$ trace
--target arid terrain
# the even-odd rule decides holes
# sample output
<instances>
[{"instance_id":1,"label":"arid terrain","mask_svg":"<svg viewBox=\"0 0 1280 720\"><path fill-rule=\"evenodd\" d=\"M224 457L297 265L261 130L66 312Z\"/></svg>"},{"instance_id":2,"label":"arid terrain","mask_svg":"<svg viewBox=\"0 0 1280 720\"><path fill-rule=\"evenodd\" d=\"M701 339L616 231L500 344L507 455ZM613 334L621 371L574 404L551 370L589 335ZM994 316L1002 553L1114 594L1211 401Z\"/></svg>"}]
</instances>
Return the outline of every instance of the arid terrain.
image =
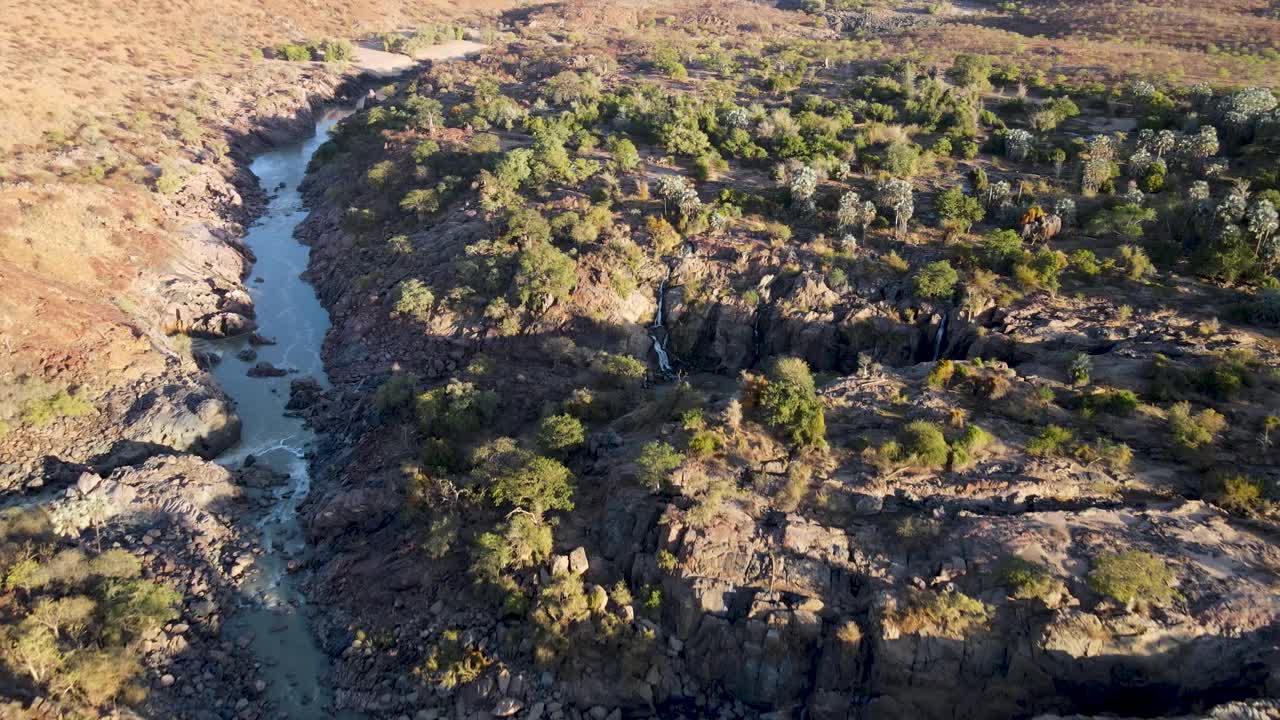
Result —
<instances>
[{"instance_id":1,"label":"arid terrain","mask_svg":"<svg viewBox=\"0 0 1280 720\"><path fill-rule=\"evenodd\" d=\"M1280 7L1268 1L789 1L196 2L13 3L0 10L0 239L0 717L330 718L745 718L1280 717Z\"/></svg>"}]
</instances>

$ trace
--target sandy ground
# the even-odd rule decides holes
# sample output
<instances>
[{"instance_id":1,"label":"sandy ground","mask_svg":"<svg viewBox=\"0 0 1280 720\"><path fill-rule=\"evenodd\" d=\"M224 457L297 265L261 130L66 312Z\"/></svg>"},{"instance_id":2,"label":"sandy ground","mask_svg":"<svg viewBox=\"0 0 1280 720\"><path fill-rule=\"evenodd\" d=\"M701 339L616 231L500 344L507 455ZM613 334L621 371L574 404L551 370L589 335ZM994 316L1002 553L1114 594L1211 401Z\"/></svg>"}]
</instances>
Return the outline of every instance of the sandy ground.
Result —
<instances>
[{"instance_id":1,"label":"sandy ground","mask_svg":"<svg viewBox=\"0 0 1280 720\"><path fill-rule=\"evenodd\" d=\"M353 64L366 72L383 77L388 77L398 75L421 61L428 60L442 60L460 58L481 51L485 46L481 43L465 40L457 40L429 47L417 53L413 57L384 51L362 44L356 47Z\"/></svg>"}]
</instances>

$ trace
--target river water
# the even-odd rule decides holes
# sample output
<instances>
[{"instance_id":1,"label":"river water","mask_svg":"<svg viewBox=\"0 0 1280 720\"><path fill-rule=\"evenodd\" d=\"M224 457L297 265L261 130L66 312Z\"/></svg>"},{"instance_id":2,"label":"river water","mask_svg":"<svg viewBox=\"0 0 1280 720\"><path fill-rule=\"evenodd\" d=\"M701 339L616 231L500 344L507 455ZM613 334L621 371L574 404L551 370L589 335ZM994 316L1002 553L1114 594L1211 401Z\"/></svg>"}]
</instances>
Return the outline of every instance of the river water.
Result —
<instances>
[{"instance_id":1,"label":"river water","mask_svg":"<svg viewBox=\"0 0 1280 720\"><path fill-rule=\"evenodd\" d=\"M260 335L277 343L254 348L245 337L214 342L223 359L212 371L222 389L234 400L243 424L241 442L217 458L219 463L238 468L249 456L290 477L285 485L273 489L270 508L258 525L264 549L248 572L240 608L233 614L224 632L260 662L259 678L267 683L266 696L291 718L329 718L328 658L315 641L306 616L305 600L287 573L290 561L304 561L308 547L296 514L311 486L306 455L315 438L301 420L286 416L290 380L309 377L328 387L320 350L330 319L311 286L299 277L308 265L309 248L296 241L294 231L307 215L299 189L310 159L345 112L332 110L318 121L314 137L261 154L250 166L271 199L262 216L248 231L244 240L257 257L248 284L255 305ZM282 377L252 378L245 373L254 363L263 362L296 371ZM236 356L244 350L256 350L256 358L246 361Z\"/></svg>"}]
</instances>

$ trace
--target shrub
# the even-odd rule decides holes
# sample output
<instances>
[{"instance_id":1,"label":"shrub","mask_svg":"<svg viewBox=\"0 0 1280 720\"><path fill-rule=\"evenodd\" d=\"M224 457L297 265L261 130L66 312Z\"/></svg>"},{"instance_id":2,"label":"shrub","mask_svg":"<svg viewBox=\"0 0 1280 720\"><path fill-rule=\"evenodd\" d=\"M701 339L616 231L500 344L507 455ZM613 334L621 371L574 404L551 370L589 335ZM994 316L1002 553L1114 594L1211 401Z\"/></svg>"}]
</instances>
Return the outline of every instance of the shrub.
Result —
<instances>
[{"instance_id":1,"label":"shrub","mask_svg":"<svg viewBox=\"0 0 1280 720\"><path fill-rule=\"evenodd\" d=\"M647 372L647 367L643 362L629 355L622 355L603 352L597 357L596 366L597 371L607 380L608 384L617 387L629 387L643 380Z\"/></svg>"},{"instance_id":2,"label":"shrub","mask_svg":"<svg viewBox=\"0 0 1280 720\"><path fill-rule=\"evenodd\" d=\"M341 62L347 62L353 59L354 55L354 47L350 42L344 39L328 39L321 42L318 47L319 55L324 62L336 63Z\"/></svg>"},{"instance_id":3,"label":"shrub","mask_svg":"<svg viewBox=\"0 0 1280 720\"><path fill-rule=\"evenodd\" d=\"M51 395L43 398L28 401L23 408L22 418L24 422L38 427L46 425L57 419L65 417L79 417L93 412L94 408L92 404L85 400L69 393L65 388Z\"/></svg>"},{"instance_id":4,"label":"shrub","mask_svg":"<svg viewBox=\"0 0 1280 720\"><path fill-rule=\"evenodd\" d=\"M906 608L894 615L891 620L905 633L937 632L946 636L963 637L973 630L987 625L991 620L993 608L961 592L949 590L941 593L926 591L914 591Z\"/></svg>"},{"instance_id":5,"label":"shrub","mask_svg":"<svg viewBox=\"0 0 1280 720\"><path fill-rule=\"evenodd\" d=\"M814 380L807 364L799 358L779 358L770 370L767 383L760 393L758 402L771 426L786 433L792 442L801 447L826 447L825 434L826 430L823 403L817 396Z\"/></svg>"},{"instance_id":6,"label":"shrub","mask_svg":"<svg viewBox=\"0 0 1280 720\"><path fill-rule=\"evenodd\" d=\"M917 295L927 298L940 299L951 297L958 279L958 274L947 260L942 260L929 263L917 273L913 280L914 289Z\"/></svg>"},{"instance_id":7,"label":"shrub","mask_svg":"<svg viewBox=\"0 0 1280 720\"><path fill-rule=\"evenodd\" d=\"M990 57L965 53L961 53L954 58L952 66L947 72L947 76L957 84L963 87L985 89L990 86L990 77L993 69Z\"/></svg>"},{"instance_id":8,"label":"shrub","mask_svg":"<svg viewBox=\"0 0 1280 720\"><path fill-rule=\"evenodd\" d=\"M884 159L884 167L893 176L907 178L914 176L921 161L921 150L916 144L898 141L890 145L885 152Z\"/></svg>"},{"instance_id":9,"label":"shrub","mask_svg":"<svg viewBox=\"0 0 1280 720\"><path fill-rule=\"evenodd\" d=\"M456 515L450 514L434 519L428 527L423 545L424 552L430 558L436 560L445 557L452 548L457 539L460 524Z\"/></svg>"},{"instance_id":10,"label":"shrub","mask_svg":"<svg viewBox=\"0 0 1280 720\"><path fill-rule=\"evenodd\" d=\"M442 436L462 436L476 433L492 420L498 406L498 396L492 391L479 390L474 384L453 379L444 385L418 395L415 402L416 417L425 433Z\"/></svg>"},{"instance_id":11,"label":"shrub","mask_svg":"<svg viewBox=\"0 0 1280 720\"><path fill-rule=\"evenodd\" d=\"M392 375L377 388L374 398L374 407L380 413L386 415L394 415L407 411L411 406L416 390L418 379L416 375L397 373Z\"/></svg>"},{"instance_id":12,"label":"shrub","mask_svg":"<svg viewBox=\"0 0 1280 720\"><path fill-rule=\"evenodd\" d=\"M634 143L626 137L615 137L610 140L608 146L614 164L621 172L629 172L634 170L639 166L641 159Z\"/></svg>"},{"instance_id":13,"label":"shrub","mask_svg":"<svg viewBox=\"0 0 1280 720\"><path fill-rule=\"evenodd\" d=\"M1144 249L1136 245L1126 244L1119 248L1120 261L1124 268L1125 277L1136 282L1142 282L1155 273L1155 268Z\"/></svg>"},{"instance_id":14,"label":"shrub","mask_svg":"<svg viewBox=\"0 0 1280 720\"><path fill-rule=\"evenodd\" d=\"M723 444L723 440L719 433L711 430L700 430L693 433L689 440L687 449L691 455L701 458L709 457L719 450Z\"/></svg>"},{"instance_id":15,"label":"shrub","mask_svg":"<svg viewBox=\"0 0 1280 720\"><path fill-rule=\"evenodd\" d=\"M672 472L684 462L685 456L677 451L669 444L659 441L652 441L644 445L637 460L637 464L639 468L639 478L642 484L651 491L656 492L666 484Z\"/></svg>"},{"instance_id":16,"label":"shrub","mask_svg":"<svg viewBox=\"0 0 1280 720\"><path fill-rule=\"evenodd\" d=\"M955 373L955 364L950 360L945 359L935 363L926 378L926 384L929 388L940 389L944 387L948 384Z\"/></svg>"},{"instance_id":17,"label":"shrub","mask_svg":"<svg viewBox=\"0 0 1280 720\"><path fill-rule=\"evenodd\" d=\"M1063 583L1052 575L1045 566L1019 558L1013 557L1006 560L1001 569L1001 581L1010 588L1010 597L1017 599L1038 599L1045 601L1054 594L1060 592L1064 589Z\"/></svg>"},{"instance_id":18,"label":"shrub","mask_svg":"<svg viewBox=\"0 0 1280 720\"><path fill-rule=\"evenodd\" d=\"M428 285L418 278L408 278L397 284L395 292L395 301L392 317L408 319L424 323L430 320L435 301L435 297Z\"/></svg>"},{"instance_id":19,"label":"shrub","mask_svg":"<svg viewBox=\"0 0 1280 720\"><path fill-rule=\"evenodd\" d=\"M1069 267L1074 271L1087 278L1094 278L1101 274L1102 268L1095 253L1091 250L1087 249L1077 249L1068 256Z\"/></svg>"},{"instance_id":20,"label":"shrub","mask_svg":"<svg viewBox=\"0 0 1280 720\"><path fill-rule=\"evenodd\" d=\"M656 558L656 562L659 569L666 574L675 574L679 567L679 562L676 556L672 553L664 549L658 551Z\"/></svg>"},{"instance_id":21,"label":"shrub","mask_svg":"<svg viewBox=\"0 0 1280 720\"><path fill-rule=\"evenodd\" d=\"M563 454L582 444L585 440L585 433L582 423L575 417L565 414L545 417L540 424L537 436L538 443L544 452L551 454Z\"/></svg>"},{"instance_id":22,"label":"shrub","mask_svg":"<svg viewBox=\"0 0 1280 720\"><path fill-rule=\"evenodd\" d=\"M556 302L566 299L575 287L577 282L576 261L546 241L541 239L524 245L519 255L513 285L514 294L518 303L539 313Z\"/></svg>"},{"instance_id":23,"label":"shrub","mask_svg":"<svg viewBox=\"0 0 1280 720\"><path fill-rule=\"evenodd\" d=\"M1092 368L1092 361L1089 355L1085 353L1077 353L1073 358L1067 370L1067 376L1070 383L1078 388L1089 384Z\"/></svg>"},{"instance_id":24,"label":"shrub","mask_svg":"<svg viewBox=\"0 0 1280 720\"><path fill-rule=\"evenodd\" d=\"M1085 395L1082 401L1082 412L1085 417L1090 417L1099 412L1120 416L1130 416L1137 409L1139 402L1136 394L1129 390L1108 390Z\"/></svg>"},{"instance_id":25,"label":"shrub","mask_svg":"<svg viewBox=\"0 0 1280 720\"><path fill-rule=\"evenodd\" d=\"M1144 234L1144 225L1156 220L1156 213L1154 209L1143 207L1134 203L1126 203L1110 209L1103 210L1093 217L1088 224L1088 230L1091 234L1103 236L1111 235L1134 240L1141 238Z\"/></svg>"},{"instance_id":26,"label":"shrub","mask_svg":"<svg viewBox=\"0 0 1280 720\"><path fill-rule=\"evenodd\" d=\"M949 463L953 470L963 469L971 463L975 454L986 448L994 441L994 437L983 429L975 425L968 425L957 438L951 442L950 447Z\"/></svg>"},{"instance_id":27,"label":"shrub","mask_svg":"<svg viewBox=\"0 0 1280 720\"><path fill-rule=\"evenodd\" d=\"M538 516L549 510L572 510L574 506L571 498L574 489L572 473L558 461L529 453L517 452L504 459L500 468L489 476L489 494L495 505L507 504L528 510Z\"/></svg>"},{"instance_id":28,"label":"shrub","mask_svg":"<svg viewBox=\"0 0 1280 720\"><path fill-rule=\"evenodd\" d=\"M440 641L429 648L423 668L437 678L438 684L445 688L450 689L471 683L478 678L492 662L478 649L463 645L461 632L452 628L442 633Z\"/></svg>"},{"instance_id":29,"label":"shrub","mask_svg":"<svg viewBox=\"0 0 1280 720\"><path fill-rule=\"evenodd\" d=\"M1257 511L1264 503L1262 481L1243 474L1235 473L1218 477L1209 483L1209 497L1215 504L1231 513L1247 515Z\"/></svg>"},{"instance_id":30,"label":"shrub","mask_svg":"<svg viewBox=\"0 0 1280 720\"><path fill-rule=\"evenodd\" d=\"M959 187L953 187L939 195L938 206L938 212L949 227L962 234L968 232L972 225L983 220L985 216L985 210L978 198L965 195Z\"/></svg>"},{"instance_id":31,"label":"shrub","mask_svg":"<svg viewBox=\"0 0 1280 720\"><path fill-rule=\"evenodd\" d=\"M1089 575L1089 584L1093 590L1130 608L1139 602L1156 606L1163 606L1178 598L1179 594L1172 587L1174 577L1163 560L1147 552L1134 550L1118 553L1105 553L1097 558Z\"/></svg>"},{"instance_id":32,"label":"shrub","mask_svg":"<svg viewBox=\"0 0 1280 720\"><path fill-rule=\"evenodd\" d=\"M1189 402L1183 401L1174 404L1168 411L1167 420L1170 432L1175 443L1189 449L1195 449L1213 442L1218 434L1225 430L1227 423L1225 417L1210 407L1193 414Z\"/></svg>"},{"instance_id":33,"label":"shrub","mask_svg":"<svg viewBox=\"0 0 1280 720\"><path fill-rule=\"evenodd\" d=\"M293 62L304 62L312 60L312 53L309 46L302 44L285 44L276 48L276 55L281 59Z\"/></svg>"},{"instance_id":34,"label":"shrub","mask_svg":"<svg viewBox=\"0 0 1280 720\"><path fill-rule=\"evenodd\" d=\"M1030 455L1043 457L1064 454L1067 445L1073 440L1075 434L1072 430L1056 425L1048 425L1040 433L1027 444L1026 449Z\"/></svg>"},{"instance_id":35,"label":"shrub","mask_svg":"<svg viewBox=\"0 0 1280 720\"><path fill-rule=\"evenodd\" d=\"M906 464L928 468L939 469L946 466L950 453L950 448L940 427L936 424L924 421L915 421L907 425L900 434L899 445L901 453L901 461Z\"/></svg>"}]
</instances>

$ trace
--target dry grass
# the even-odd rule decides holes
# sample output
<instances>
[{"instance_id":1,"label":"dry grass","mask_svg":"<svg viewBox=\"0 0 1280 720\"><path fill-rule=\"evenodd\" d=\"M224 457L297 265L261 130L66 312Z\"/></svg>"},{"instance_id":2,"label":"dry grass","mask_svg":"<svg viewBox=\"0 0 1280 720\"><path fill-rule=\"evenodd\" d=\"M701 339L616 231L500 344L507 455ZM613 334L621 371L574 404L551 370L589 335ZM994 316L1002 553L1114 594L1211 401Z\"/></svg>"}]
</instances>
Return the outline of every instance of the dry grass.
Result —
<instances>
[{"instance_id":1,"label":"dry grass","mask_svg":"<svg viewBox=\"0 0 1280 720\"><path fill-rule=\"evenodd\" d=\"M1017 4L1026 11L1017 13L977 12L940 25L911 32L902 37L887 39L898 52L916 50L944 62L956 52L984 53L1051 73L1105 80L1138 76L1184 84L1204 81L1212 84L1275 83L1280 79L1280 55L1262 56L1280 49L1280 19L1265 14L1266 0L1225 0L1221 2L1130 0L1025 0Z\"/></svg>"}]
</instances>

